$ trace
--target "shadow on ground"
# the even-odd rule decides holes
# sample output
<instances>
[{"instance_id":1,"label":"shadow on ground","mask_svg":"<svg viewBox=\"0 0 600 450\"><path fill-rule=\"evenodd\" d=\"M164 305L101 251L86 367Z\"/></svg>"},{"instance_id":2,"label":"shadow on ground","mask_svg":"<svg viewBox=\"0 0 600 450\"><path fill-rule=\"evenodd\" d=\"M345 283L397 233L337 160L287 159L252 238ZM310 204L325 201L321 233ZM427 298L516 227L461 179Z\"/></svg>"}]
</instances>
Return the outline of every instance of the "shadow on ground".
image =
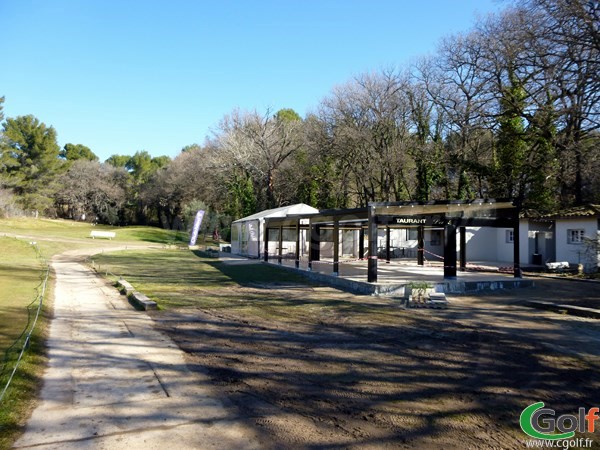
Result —
<instances>
[{"instance_id":1,"label":"shadow on ground","mask_svg":"<svg viewBox=\"0 0 600 450\"><path fill-rule=\"evenodd\" d=\"M519 306L519 296L548 295L558 286L551 285L540 290L524 290L515 296L514 292L454 300L449 310L403 310L390 300L345 294L328 288L286 290L275 286L264 286L265 298L274 293L288 304L289 316L256 316L233 309L184 309L156 314L153 319L187 352L191 369L208 374L212 381L275 447L327 449L354 448L523 448L525 437L518 425L519 415L526 406L542 400L559 415L598 405L600 394L598 347L600 332L595 322L560 317L555 320L550 315ZM256 289L235 291L241 303L245 294L251 303L257 302ZM588 345L580 348L575 339L583 328Z\"/></svg>"}]
</instances>

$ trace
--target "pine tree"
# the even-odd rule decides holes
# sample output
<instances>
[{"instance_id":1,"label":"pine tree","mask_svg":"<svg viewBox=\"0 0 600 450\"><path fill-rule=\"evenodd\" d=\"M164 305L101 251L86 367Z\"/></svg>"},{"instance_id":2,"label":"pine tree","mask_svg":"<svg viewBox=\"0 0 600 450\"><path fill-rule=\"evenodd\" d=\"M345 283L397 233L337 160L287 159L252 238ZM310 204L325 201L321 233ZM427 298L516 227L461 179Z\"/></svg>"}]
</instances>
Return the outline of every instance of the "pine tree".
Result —
<instances>
[{"instance_id":1,"label":"pine tree","mask_svg":"<svg viewBox=\"0 0 600 450\"><path fill-rule=\"evenodd\" d=\"M61 166L59 159L59 148L56 138L56 132L53 127L48 127L32 115L6 119L3 129L4 143L0 158L0 172L4 172L6 184L12 188L19 198L19 201L24 208L33 211L43 212L53 205L52 196L57 173Z\"/></svg>"}]
</instances>

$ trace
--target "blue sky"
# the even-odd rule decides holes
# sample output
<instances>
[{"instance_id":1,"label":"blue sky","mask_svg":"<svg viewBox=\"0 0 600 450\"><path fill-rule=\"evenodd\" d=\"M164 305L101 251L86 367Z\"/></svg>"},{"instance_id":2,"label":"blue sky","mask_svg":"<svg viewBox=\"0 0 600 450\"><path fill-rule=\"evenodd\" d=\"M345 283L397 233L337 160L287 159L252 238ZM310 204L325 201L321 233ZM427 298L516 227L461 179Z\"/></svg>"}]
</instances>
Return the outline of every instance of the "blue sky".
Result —
<instances>
[{"instance_id":1,"label":"blue sky","mask_svg":"<svg viewBox=\"0 0 600 450\"><path fill-rule=\"evenodd\" d=\"M195 143L202 144L224 115L236 108L257 110L293 108L302 116L314 109L336 84L342 84L357 74L390 66L403 67L414 58L434 52L440 37L470 29L477 14L482 15L502 9L506 5L495 0L363 1L341 0L217 1L169 0L0 0L0 32L2 36L2 66L0 70L0 96L5 96L5 117L32 114L57 130L59 144L87 144L103 161L112 154L131 154L144 149L154 155L176 156L183 146Z\"/></svg>"}]
</instances>

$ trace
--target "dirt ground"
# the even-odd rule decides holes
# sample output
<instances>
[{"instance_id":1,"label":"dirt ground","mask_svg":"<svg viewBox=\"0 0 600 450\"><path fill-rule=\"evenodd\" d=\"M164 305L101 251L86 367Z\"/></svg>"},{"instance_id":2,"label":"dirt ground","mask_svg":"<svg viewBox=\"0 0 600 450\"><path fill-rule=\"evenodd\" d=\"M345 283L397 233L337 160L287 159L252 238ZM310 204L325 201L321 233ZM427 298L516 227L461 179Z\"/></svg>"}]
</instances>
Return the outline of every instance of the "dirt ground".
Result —
<instances>
[{"instance_id":1,"label":"dirt ground","mask_svg":"<svg viewBox=\"0 0 600 450\"><path fill-rule=\"evenodd\" d=\"M519 415L526 406L542 400L559 415L576 412L579 407L589 408L600 404L600 322L525 308L518 303L528 299L585 302L585 306L600 306L600 285L540 278L535 288L492 292L469 297L451 296L449 309L404 309L397 299L353 295L325 287L279 286L236 287L236 296L282 296L290 302L289 315L246 314L243 309L184 309L153 314L156 325L168 333L187 354L190 368L208 374L215 389L258 430L266 448L336 449L341 448L524 449L526 437L519 427ZM600 448L600 433L581 435L595 439L595 448Z\"/></svg>"}]
</instances>

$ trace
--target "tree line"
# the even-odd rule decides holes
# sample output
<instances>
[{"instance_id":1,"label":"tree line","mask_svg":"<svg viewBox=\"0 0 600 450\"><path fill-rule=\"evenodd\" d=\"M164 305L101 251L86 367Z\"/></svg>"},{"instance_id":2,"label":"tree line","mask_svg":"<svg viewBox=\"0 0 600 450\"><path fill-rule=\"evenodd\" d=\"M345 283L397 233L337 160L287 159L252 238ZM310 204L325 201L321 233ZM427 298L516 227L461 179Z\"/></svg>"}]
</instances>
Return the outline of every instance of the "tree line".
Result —
<instances>
[{"instance_id":1,"label":"tree line","mask_svg":"<svg viewBox=\"0 0 600 450\"><path fill-rule=\"evenodd\" d=\"M132 156L114 155L101 164L87 146L70 144L59 150L55 131L30 115L5 120L0 143L0 209L20 208L63 217L77 217L86 214L106 223L147 223L173 227L185 226L197 208L208 209L210 227L226 227L231 220L265 209L300 202L320 208L358 207L374 201L492 198L507 197L516 199L527 208L543 211L600 200L600 146L598 97L600 93L600 3L586 0L529 0L479 20L470 31L443 38L436 52L403 68L388 68L358 75L333 89L305 118L290 109L258 111L234 110L221 119L216 130L200 145L188 145L173 161L166 157L153 158L145 151Z\"/></svg>"}]
</instances>

